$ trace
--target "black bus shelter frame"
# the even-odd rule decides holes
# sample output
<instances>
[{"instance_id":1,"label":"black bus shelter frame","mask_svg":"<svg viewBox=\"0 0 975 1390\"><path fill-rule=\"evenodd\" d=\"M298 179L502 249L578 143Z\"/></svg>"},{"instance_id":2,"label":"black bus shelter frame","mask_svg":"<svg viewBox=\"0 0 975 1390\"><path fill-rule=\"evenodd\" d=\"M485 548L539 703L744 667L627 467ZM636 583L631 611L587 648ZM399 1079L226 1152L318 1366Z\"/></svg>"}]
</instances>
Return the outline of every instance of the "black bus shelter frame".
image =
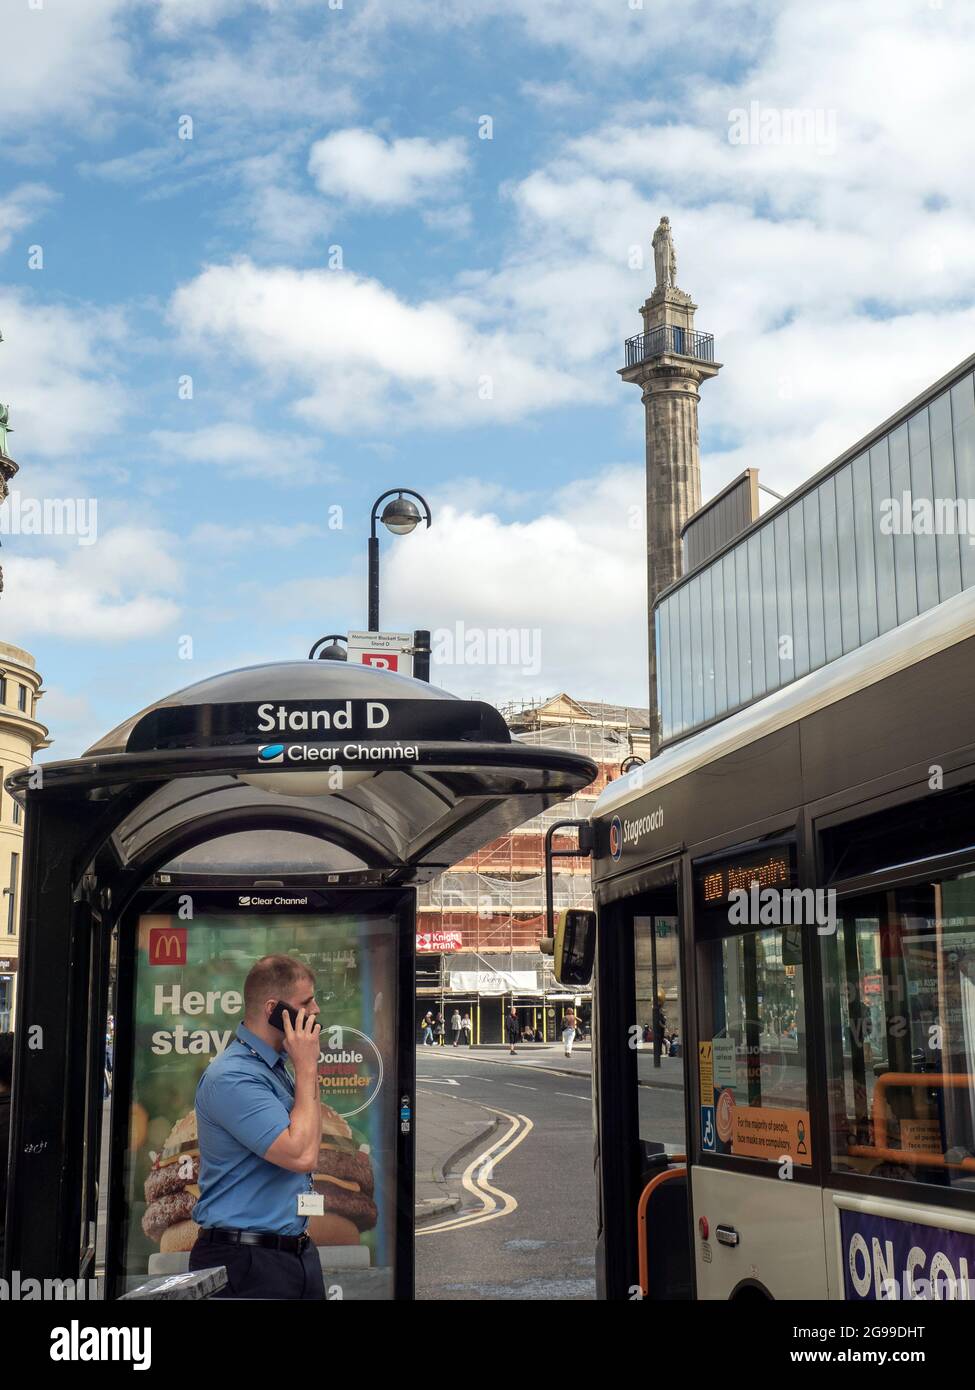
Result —
<instances>
[{"instance_id":1,"label":"black bus shelter frame","mask_svg":"<svg viewBox=\"0 0 975 1390\"><path fill-rule=\"evenodd\" d=\"M514 742L494 708L444 695L423 683L364 667L350 673L329 663L302 662L252 668L255 698L300 696L335 701L352 689L400 707L402 727L416 706L421 730L434 733L440 710L453 733L466 716L475 736L412 739L415 757L408 768L380 769L348 789L307 796L261 791L260 744L240 731L216 742L221 681L239 699L242 671L201 683L138 716L78 759L30 768L7 779L6 787L25 807L25 846L10 1159L3 1277L16 1269L23 1278L93 1278L96 1239L83 1201L100 1148L105 1032L112 934L139 890L159 880L158 872L209 841L252 831L289 831L321 841L322 871L300 878L334 888L404 888L427 881L488 842L589 784L598 772L593 761L573 753ZM132 752L175 706L179 718L204 734L182 734L182 746ZM213 876L213 886L252 886L286 877L258 861L241 874ZM363 763L339 752L332 766L362 773ZM334 847L347 857L342 868L331 869L327 857ZM347 868L349 853L364 867Z\"/></svg>"}]
</instances>

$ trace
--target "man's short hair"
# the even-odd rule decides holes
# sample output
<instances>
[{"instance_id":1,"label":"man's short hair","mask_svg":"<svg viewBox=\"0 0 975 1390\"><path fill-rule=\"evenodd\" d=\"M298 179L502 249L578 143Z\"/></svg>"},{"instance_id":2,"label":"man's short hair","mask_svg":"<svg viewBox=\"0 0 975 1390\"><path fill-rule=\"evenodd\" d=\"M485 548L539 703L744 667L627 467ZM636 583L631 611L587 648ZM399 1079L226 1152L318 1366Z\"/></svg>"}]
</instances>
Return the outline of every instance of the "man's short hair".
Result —
<instances>
[{"instance_id":1,"label":"man's short hair","mask_svg":"<svg viewBox=\"0 0 975 1390\"><path fill-rule=\"evenodd\" d=\"M10 1091L12 1084L14 1034L10 1032L0 1033L0 1086Z\"/></svg>"},{"instance_id":2,"label":"man's short hair","mask_svg":"<svg viewBox=\"0 0 975 1390\"><path fill-rule=\"evenodd\" d=\"M264 956L253 965L244 982L244 998L245 1014L253 1015L258 1012L266 999L273 998L278 999L291 992L299 980L308 979L313 985L315 980L314 971L302 961L282 954Z\"/></svg>"}]
</instances>

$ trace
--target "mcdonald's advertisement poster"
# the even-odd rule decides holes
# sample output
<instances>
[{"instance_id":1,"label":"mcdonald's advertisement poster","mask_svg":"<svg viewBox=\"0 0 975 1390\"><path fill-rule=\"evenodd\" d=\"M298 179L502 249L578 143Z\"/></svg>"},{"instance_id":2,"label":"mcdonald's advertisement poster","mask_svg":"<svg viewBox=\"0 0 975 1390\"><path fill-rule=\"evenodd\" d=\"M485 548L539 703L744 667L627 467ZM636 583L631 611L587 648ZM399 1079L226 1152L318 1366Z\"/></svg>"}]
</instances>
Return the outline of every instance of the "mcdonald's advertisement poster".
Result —
<instances>
[{"instance_id":1,"label":"mcdonald's advertisement poster","mask_svg":"<svg viewBox=\"0 0 975 1390\"><path fill-rule=\"evenodd\" d=\"M323 1213L309 1216L308 1233L318 1246L328 1285L340 1284L343 1297L392 1297L397 1202L395 1161L398 1114L395 1074L397 983L397 918L382 912L337 915L241 911L203 913L185 921L175 914L143 914L139 920L135 981L133 1092L125 1180L127 1199L124 1270L129 1287L148 1276L182 1272L199 1229L190 1214L199 1195L199 1152L194 1105L197 1083L204 1069L229 1046L243 1017L243 985L250 967L264 955L285 954L304 962L314 973L321 1031L319 1070L322 1106L322 1139L312 1186L323 1198ZM241 908L251 907L252 900L241 896Z\"/></svg>"}]
</instances>

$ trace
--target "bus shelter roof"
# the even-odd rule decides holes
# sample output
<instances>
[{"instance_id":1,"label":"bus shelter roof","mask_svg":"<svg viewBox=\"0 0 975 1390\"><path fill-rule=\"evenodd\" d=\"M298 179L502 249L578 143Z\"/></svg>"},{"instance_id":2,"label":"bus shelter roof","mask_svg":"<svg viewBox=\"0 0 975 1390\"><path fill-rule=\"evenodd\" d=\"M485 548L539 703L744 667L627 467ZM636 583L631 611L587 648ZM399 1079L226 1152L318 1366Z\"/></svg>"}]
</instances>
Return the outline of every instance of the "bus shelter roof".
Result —
<instances>
[{"instance_id":1,"label":"bus shelter roof","mask_svg":"<svg viewBox=\"0 0 975 1390\"><path fill-rule=\"evenodd\" d=\"M576 753L514 741L498 711L483 702L462 700L426 683L375 668L328 661L296 661L250 667L206 679L162 699L119 725L78 758L24 770L8 779L7 787L33 811L53 802L74 802L107 828L104 840L119 871L190 863L196 872L231 872L244 862L273 873L276 863L343 877L361 872L402 883L427 879L591 782L597 765ZM199 846L220 844L220 853L208 857Z\"/></svg>"}]
</instances>

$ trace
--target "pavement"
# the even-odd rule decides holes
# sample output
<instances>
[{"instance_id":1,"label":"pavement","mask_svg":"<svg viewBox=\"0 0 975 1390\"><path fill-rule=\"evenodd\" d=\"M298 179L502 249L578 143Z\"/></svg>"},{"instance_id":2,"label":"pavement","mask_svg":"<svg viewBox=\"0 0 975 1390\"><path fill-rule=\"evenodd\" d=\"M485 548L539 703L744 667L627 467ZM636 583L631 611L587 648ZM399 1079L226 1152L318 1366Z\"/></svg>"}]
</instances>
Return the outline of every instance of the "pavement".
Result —
<instances>
[{"instance_id":1,"label":"pavement","mask_svg":"<svg viewBox=\"0 0 975 1390\"><path fill-rule=\"evenodd\" d=\"M418 1223L442 1213L459 1209L461 1202L459 1182L448 1177L453 1170L462 1168L464 1158L481 1144L486 1145L501 1121L483 1108L448 1094L439 1094L428 1085L422 1098L422 1113L419 1103L416 1130L415 1218Z\"/></svg>"}]
</instances>

